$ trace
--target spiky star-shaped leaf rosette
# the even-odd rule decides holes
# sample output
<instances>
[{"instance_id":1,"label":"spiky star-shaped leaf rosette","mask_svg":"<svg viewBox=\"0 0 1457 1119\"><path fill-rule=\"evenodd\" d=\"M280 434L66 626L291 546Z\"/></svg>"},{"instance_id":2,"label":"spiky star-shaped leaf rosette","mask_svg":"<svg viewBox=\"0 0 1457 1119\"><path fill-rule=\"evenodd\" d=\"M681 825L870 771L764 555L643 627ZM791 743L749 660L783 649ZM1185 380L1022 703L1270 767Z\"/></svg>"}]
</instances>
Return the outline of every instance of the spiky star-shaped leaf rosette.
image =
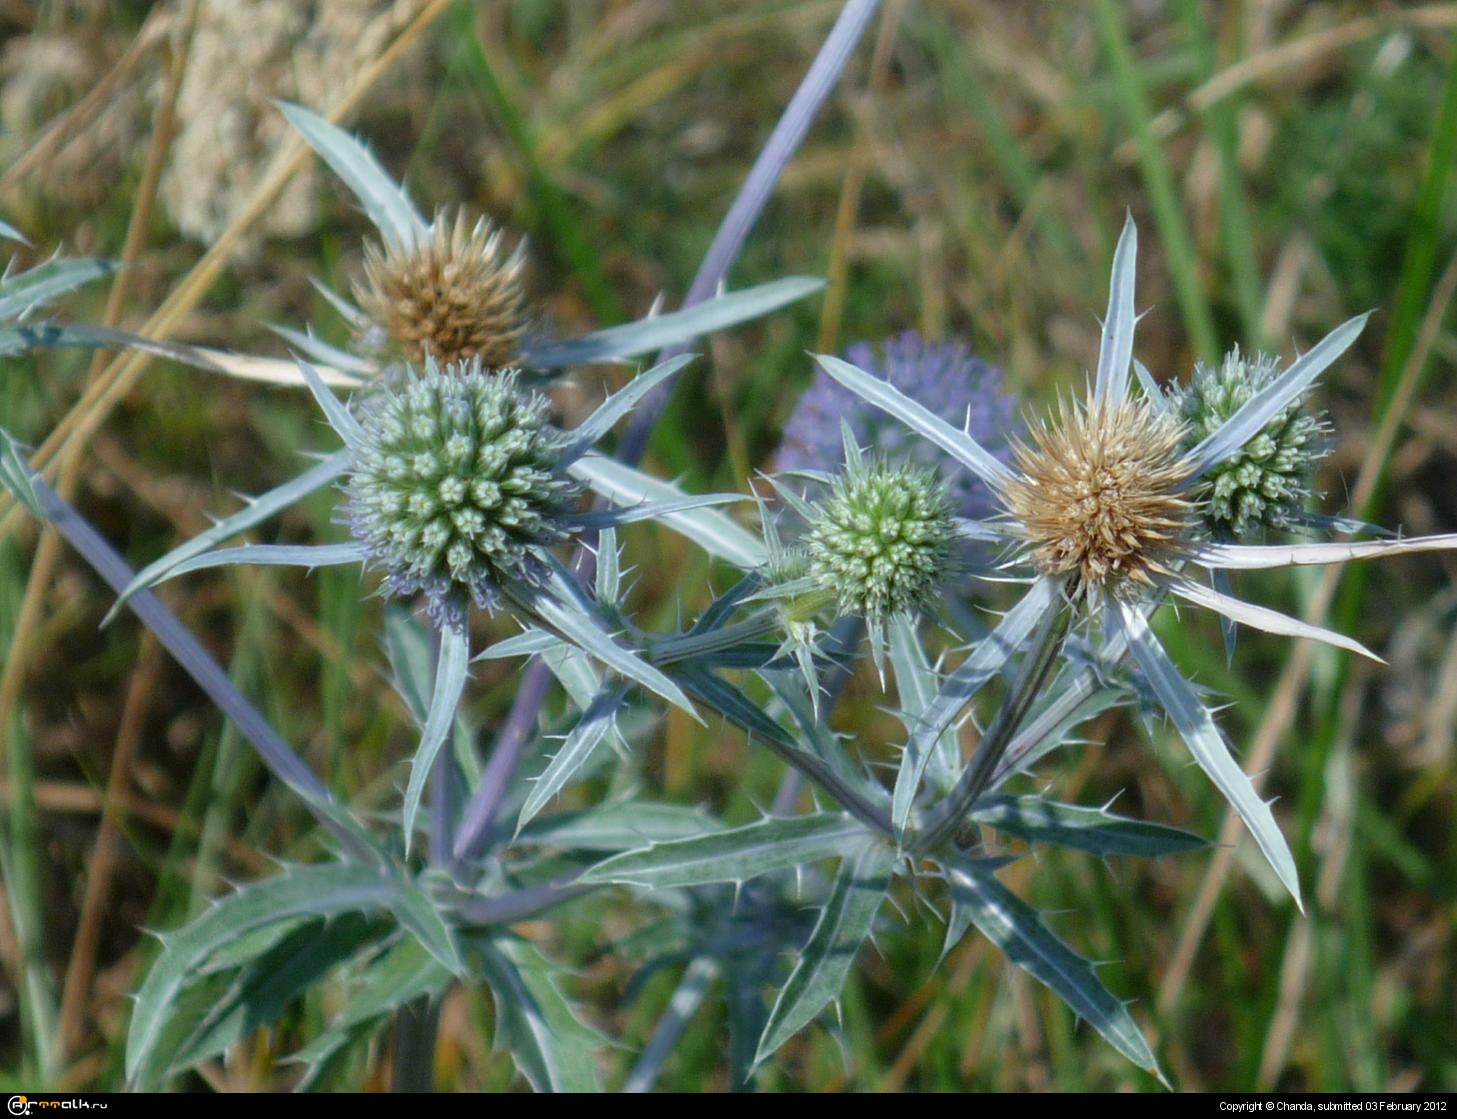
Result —
<instances>
[{"instance_id":1,"label":"spiky star-shaped leaf rosette","mask_svg":"<svg viewBox=\"0 0 1457 1119\"><path fill-rule=\"evenodd\" d=\"M356 537L352 542L311 546L253 546L196 552L166 569L162 578L231 563L316 566L361 562L384 573L381 593L422 597L442 636L433 696L405 798L405 835L410 837L426 778L449 729L465 684L469 658L467 617L471 607L508 610L524 624L542 629L586 652L623 677L693 714L689 699L674 681L613 635L621 624L585 593L551 549L584 529L601 529L657 517L705 539L742 529L713 506L743 499L737 495L686 496L666 483L654 483L655 496L590 512L579 507L585 482L611 501L615 493L598 485L601 461L588 451L649 392L692 360L687 354L655 366L609 398L574 431L561 431L549 423L546 397L522 388L517 370L489 371L477 358L460 365L439 365L428 356L421 370L410 367L399 385L381 386L352 407L339 400L306 361L299 370L343 443L346 504L341 516ZM613 475L621 498L622 471Z\"/></svg>"}]
</instances>

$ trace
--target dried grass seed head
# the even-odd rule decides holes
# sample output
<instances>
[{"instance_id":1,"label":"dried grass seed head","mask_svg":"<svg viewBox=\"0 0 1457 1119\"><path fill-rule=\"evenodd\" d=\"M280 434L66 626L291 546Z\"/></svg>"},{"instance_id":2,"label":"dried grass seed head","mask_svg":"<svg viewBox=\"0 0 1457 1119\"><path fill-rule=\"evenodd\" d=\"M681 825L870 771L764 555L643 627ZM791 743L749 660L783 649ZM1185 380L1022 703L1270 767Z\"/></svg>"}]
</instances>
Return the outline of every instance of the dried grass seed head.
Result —
<instances>
[{"instance_id":1,"label":"dried grass seed head","mask_svg":"<svg viewBox=\"0 0 1457 1119\"><path fill-rule=\"evenodd\" d=\"M1146 400L1129 398L1120 402L1060 403L1055 421L1032 425L1029 442L1016 442L1014 454L1019 474L1004 484L1004 501L1028 541L1034 563L1045 574L1076 574L1083 587L1121 592L1149 585L1177 558L1192 522L1193 508L1179 490L1190 471L1180 454L1181 425L1155 411Z\"/></svg>"},{"instance_id":2,"label":"dried grass seed head","mask_svg":"<svg viewBox=\"0 0 1457 1119\"><path fill-rule=\"evenodd\" d=\"M413 245L380 247L372 244L366 250L363 283L356 286L356 296L368 317L382 328L395 348L410 362L422 362L428 354L443 365L477 360L490 369L514 365L519 355L524 315L524 297L521 284L524 257L520 246L508 255L500 232L483 219L470 224L462 211L451 223L440 213L426 236Z\"/></svg>"}]
</instances>

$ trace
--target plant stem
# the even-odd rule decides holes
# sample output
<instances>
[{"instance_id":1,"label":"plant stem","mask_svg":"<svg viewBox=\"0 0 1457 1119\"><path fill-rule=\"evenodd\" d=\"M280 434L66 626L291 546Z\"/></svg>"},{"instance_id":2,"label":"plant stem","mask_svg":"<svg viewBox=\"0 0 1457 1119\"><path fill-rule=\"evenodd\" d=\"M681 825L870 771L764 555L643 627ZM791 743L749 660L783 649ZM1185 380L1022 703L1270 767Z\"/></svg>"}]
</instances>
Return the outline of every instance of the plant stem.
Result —
<instances>
[{"instance_id":1,"label":"plant stem","mask_svg":"<svg viewBox=\"0 0 1457 1119\"><path fill-rule=\"evenodd\" d=\"M439 1004L428 995L401 1005L395 1014L392 1091L398 1093L423 1093L435 1091L434 1067L439 1020Z\"/></svg>"},{"instance_id":2,"label":"plant stem","mask_svg":"<svg viewBox=\"0 0 1457 1119\"><path fill-rule=\"evenodd\" d=\"M302 799L313 815L351 857L364 863L378 863L381 858L360 826L339 803L324 784L272 727L265 717L237 688L191 633L151 591L141 591L127 605L223 713L249 739L270 771ZM31 480L45 517L114 591L121 593L136 574L84 518L36 475Z\"/></svg>"},{"instance_id":3,"label":"plant stem","mask_svg":"<svg viewBox=\"0 0 1457 1119\"><path fill-rule=\"evenodd\" d=\"M513 704L500 728L477 790L471 799L457 831L453 855L459 865L477 856L480 842L488 832L527 749L534 742L537 717L551 684L551 672L544 660L534 659L523 675Z\"/></svg>"},{"instance_id":4,"label":"plant stem","mask_svg":"<svg viewBox=\"0 0 1457 1119\"><path fill-rule=\"evenodd\" d=\"M1070 626L1072 610L1059 607L1053 609L1039 625L1032 648L1023 661L1008 693L978 746L975 756L953 790L933 808L913 846L919 854L934 850L957 830L965 816L988 785L999 761L1056 663Z\"/></svg>"}]
</instances>

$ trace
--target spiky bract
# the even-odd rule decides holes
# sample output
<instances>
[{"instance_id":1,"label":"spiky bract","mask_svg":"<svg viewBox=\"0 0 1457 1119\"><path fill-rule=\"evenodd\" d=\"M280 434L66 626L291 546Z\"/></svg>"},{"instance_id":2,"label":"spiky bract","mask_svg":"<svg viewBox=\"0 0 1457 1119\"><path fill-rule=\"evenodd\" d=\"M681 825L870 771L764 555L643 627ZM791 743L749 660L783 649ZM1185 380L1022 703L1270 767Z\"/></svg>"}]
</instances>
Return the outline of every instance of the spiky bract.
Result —
<instances>
[{"instance_id":1,"label":"spiky bract","mask_svg":"<svg viewBox=\"0 0 1457 1119\"><path fill-rule=\"evenodd\" d=\"M561 540L565 534L560 522L578 488L558 474L564 437L547 422L548 402L542 395L519 392L516 371L487 372L479 361L443 369L429 360L423 374L410 374L402 387L380 391L365 403L360 418L363 437L348 484L351 529L369 548L373 561L388 572L386 590L404 595L425 591L437 620L469 596L485 607L492 605L502 582L535 579L539 565L531 549Z\"/></svg>"},{"instance_id":2,"label":"spiky bract","mask_svg":"<svg viewBox=\"0 0 1457 1119\"><path fill-rule=\"evenodd\" d=\"M1202 518L1215 536L1242 538L1265 528L1286 529L1310 499L1314 463L1327 453L1329 425L1324 418L1306 414L1297 399L1231 455L1211 468L1194 487ZM1236 347L1216 369L1199 364L1189 385L1171 389L1173 405L1186 426L1185 447L1190 448L1217 429L1280 374L1279 359L1260 354L1249 360Z\"/></svg>"},{"instance_id":3,"label":"spiky bract","mask_svg":"<svg viewBox=\"0 0 1457 1119\"><path fill-rule=\"evenodd\" d=\"M785 427L776 463L777 470L835 470L842 460L841 421L847 423L858 444L889 460L908 459L937 473L948 484L954 509L962 516L978 520L994 512L995 500L990 488L958 465L933 444L916 438L821 370L799 400ZM912 330L874 345L863 342L848 347L845 356L852 364L884 380L957 427L964 427L979 443L1003 461L1010 459L1008 436L1015 430L1014 397L1005 390L1001 370L974 356L963 344L928 342Z\"/></svg>"},{"instance_id":4,"label":"spiky bract","mask_svg":"<svg viewBox=\"0 0 1457 1119\"><path fill-rule=\"evenodd\" d=\"M428 354L444 365L477 359L488 368L504 368L517 362L523 326L522 252L507 255L501 233L482 219L469 225L463 212L451 223L439 214L427 235L412 246L382 248L372 244L365 252L365 281L355 289L363 310L385 333L394 347L409 361L421 363Z\"/></svg>"},{"instance_id":5,"label":"spiky bract","mask_svg":"<svg viewBox=\"0 0 1457 1119\"><path fill-rule=\"evenodd\" d=\"M1117 590L1153 583L1152 576L1168 572L1168 563L1177 557L1193 511L1178 489L1190 472L1180 453L1182 429L1141 399L1129 399L1117 404L1061 404L1055 422L1034 425L1028 443L1017 443L1015 454L1019 474L1003 486L1006 504L1030 544L1033 562L1045 574L1076 574L1084 587Z\"/></svg>"},{"instance_id":6,"label":"spiky bract","mask_svg":"<svg viewBox=\"0 0 1457 1119\"><path fill-rule=\"evenodd\" d=\"M831 492L817 507L804 543L809 556L809 575L835 594L841 613L862 615L874 624L893 614L920 610L932 602L937 584L949 573L956 525L950 494L934 474L919 467L879 463L866 467L853 464L835 479Z\"/></svg>"}]
</instances>

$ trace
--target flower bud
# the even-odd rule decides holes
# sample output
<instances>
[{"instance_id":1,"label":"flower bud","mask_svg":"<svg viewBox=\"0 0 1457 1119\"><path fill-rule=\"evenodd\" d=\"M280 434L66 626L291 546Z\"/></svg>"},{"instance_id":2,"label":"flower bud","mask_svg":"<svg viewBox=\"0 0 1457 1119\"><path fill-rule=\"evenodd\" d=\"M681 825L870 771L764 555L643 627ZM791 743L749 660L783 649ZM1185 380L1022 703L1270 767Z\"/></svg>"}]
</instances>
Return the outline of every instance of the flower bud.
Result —
<instances>
[{"instance_id":1,"label":"flower bud","mask_svg":"<svg viewBox=\"0 0 1457 1119\"><path fill-rule=\"evenodd\" d=\"M1244 538L1263 528L1285 529L1310 499L1313 465L1328 452L1328 424L1324 416L1314 417L1302 412L1301 401L1295 401L1236 451L1208 471L1192 489L1204 522L1216 537ZM1171 389L1172 404L1186 426L1185 449L1190 449L1214 431L1280 374L1279 360L1263 354L1247 360L1236 346L1216 370L1199 364L1189 385Z\"/></svg>"},{"instance_id":2,"label":"flower bud","mask_svg":"<svg viewBox=\"0 0 1457 1119\"><path fill-rule=\"evenodd\" d=\"M879 463L864 467L853 464L834 481L830 495L817 505L804 544L809 556L809 574L835 594L841 613L862 615L874 625L892 614L914 612L931 604L938 583L951 572L953 542L958 534L950 494L933 473L920 467Z\"/></svg>"},{"instance_id":3,"label":"flower bud","mask_svg":"<svg viewBox=\"0 0 1457 1119\"><path fill-rule=\"evenodd\" d=\"M509 580L535 580L539 563L530 551L565 538L560 522L578 488L557 474L564 437L547 422L548 402L542 395L519 392L516 370L489 374L478 361L443 369L427 359L424 374L410 374L403 386L382 390L366 401L359 418L363 436L347 486L350 529L368 546L372 561L387 572L386 591L402 595L425 591L437 622L468 596L484 607L493 605L497 587Z\"/></svg>"}]
</instances>

